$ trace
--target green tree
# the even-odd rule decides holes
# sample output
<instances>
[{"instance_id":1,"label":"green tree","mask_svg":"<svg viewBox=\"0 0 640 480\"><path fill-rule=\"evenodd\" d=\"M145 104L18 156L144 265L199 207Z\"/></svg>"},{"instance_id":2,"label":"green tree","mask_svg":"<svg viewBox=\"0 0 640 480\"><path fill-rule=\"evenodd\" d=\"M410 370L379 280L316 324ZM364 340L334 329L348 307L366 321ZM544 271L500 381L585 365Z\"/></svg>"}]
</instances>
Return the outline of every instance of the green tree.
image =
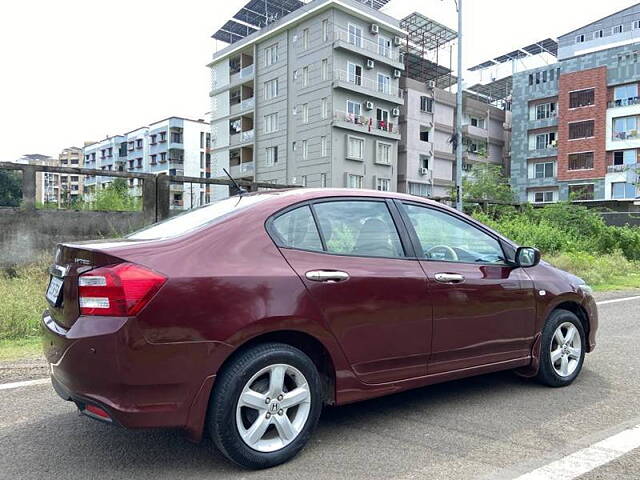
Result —
<instances>
[{"instance_id":1,"label":"green tree","mask_svg":"<svg viewBox=\"0 0 640 480\"><path fill-rule=\"evenodd\" d=\"M464 177L462 182L464 198L470 200L481 200L511 203L515 202L515 196L509 184L508 180L503 174L502 167L495 165L484 163L474 165L468 175Z\"/></svg>"},{"instance_id":2,"label":"green tree","mask_svg":"<svg viewBox=\"0 0 640 480\"><path fill-rule=\"evenodd\" d=\"M139 210L140 206L140 202L138 198L134 197L129 194L129 188L126 180L119 178L115 178L108 186L103 189L97 191L93 205L94 210L128 211L133 210Z\"/></svg>"},{"instance_id":3,"label":"green tree","mask_svg":"<svg viewBox=\"0 0 640 480\"><path fill-rule=\"evenodd\" d=\"M16 207L20 205L22 197L22 184L20 174L15 171L0 170L0 206L5 206Z\"/></svg>"}]
</instances>

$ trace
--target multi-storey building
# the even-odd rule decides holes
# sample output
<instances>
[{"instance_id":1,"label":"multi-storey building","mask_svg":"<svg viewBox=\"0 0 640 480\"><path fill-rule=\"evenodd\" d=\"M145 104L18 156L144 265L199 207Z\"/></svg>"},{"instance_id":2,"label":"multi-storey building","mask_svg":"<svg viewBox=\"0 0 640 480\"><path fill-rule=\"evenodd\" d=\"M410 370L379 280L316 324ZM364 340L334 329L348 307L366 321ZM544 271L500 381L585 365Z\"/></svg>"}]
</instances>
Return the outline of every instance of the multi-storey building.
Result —
<instances>
[{"instance_id":1,"label":"multi-storey building","mask_svg":"<svg viewBox=\"0 0 640 480\"><path fill-rule=\"evenodd\" d=\"M35 199L36 203L44 205L51 204L58 204L59 198L59 177L57 173L41 172L36 172L36 194ZM14 161L15 163L35 165L58 166L58 161L51 156L39 154L26 154Z\"/></svg>"},{"instance_id":2,"label":"multi-storey building","mask_svg":"<svg viewBox=\"0 0 640 480\"><path fill-rule=\"evenodd\" d=\"M417 81L411 78L403 77L401 81L405 101L400 120L401 137L399 150L398 173L398 191L415 195L440 197L449 196L455 179L455 156L452 142L455 129L456 99L454 94L426 82ZM508 133L510 114L465 92L463 96L463 171L468 172L476 163L488 163L504 166L508 148Z\"/></svg>"},{"instance_id":3,"label":"multi-storey building","mask_svg":"<svg viewBox=\"0 0 640 480\"><path fill-rule=\"evenodd\" d=\"M215 54L210 65L212 77L212 160L217 178L224 176L222 168L228 168L232 176L263 181L322 187L351 187L397 190L397 153L400 136L398 122L403 99L398 83L404 68L399 49L402 32L396 20L365 4L352 0L315 0L233 43ZM219 190L221 196L226 194L226 187Z\"/></svg>"},{"instance_id":4,"label":"multi-storey building","mask_svg":"<svg viewBox=\"0 0 640 480\"><path fill-rule=\"evenodd\" d=\"M175 175L205 178L210 178L210 137L209 124L203 120L193 120L177 117L170 117L119 135L108 137L101 141L87 145L83 149L84 167L105 170ZM173 209L191 208L210 202L210 190L204 185L194 183L176 184L170 186L170 204ZM84 187L89 200L97 188L104 188L114 177L86 177ZM138 196L142 195L141 182L137 179L129 179L131 194Z\"/></svg>"},{"instance_id":5,"label":"multi-storey building","mask_svg":"<svg viewBox=\"0 0 640 480\"><path fill-rule=\"evenodd\" d=\"M640 148L640 99L637 86L640 81L640 3L561 36L558 40L558 63L515 74L513 80L513 127L511 179L521 201L543 203L569 199L581 201L596 200L633 200L639 197L637 185L638 152Z\"/></svg>"},{"instance_id":6,"label":"multi-storey building","mask_svg":"<svg viewBox=\"0 0 640 480\"><path fill-rule=\"evenodd\" d=\"M72 204L82 199L84 188L84 179L79 175L57 174L59 187L57 194L57 198L58 204L63 206ZM58 165L62 167L83 167L83 160L84 158L82 149L77 147L70 147L62 150L58 157Z\"/></svg>"}]
</instances>

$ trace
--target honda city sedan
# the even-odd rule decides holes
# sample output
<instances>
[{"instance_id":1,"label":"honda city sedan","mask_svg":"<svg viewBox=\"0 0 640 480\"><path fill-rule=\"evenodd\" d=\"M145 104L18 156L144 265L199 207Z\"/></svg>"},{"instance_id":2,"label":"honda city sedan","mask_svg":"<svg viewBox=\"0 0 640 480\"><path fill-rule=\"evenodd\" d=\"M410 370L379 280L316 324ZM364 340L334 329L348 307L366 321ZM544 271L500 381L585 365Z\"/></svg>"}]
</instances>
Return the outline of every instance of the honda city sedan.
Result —
<instances>
[{"instance_id":1,"label":"honda city sedan","mask_svg":"<svg viewBox=\"0 0 640 480\"><path fill-rule=\"evenodd\" d=\"M90 418L128 428L175 428L184 430L190 440L199 441L206 432L225 457L247 468L263 468L281 464L296 455L311 437L324 405L342 405L440 382L509 369L553 387L569 386L581 371L586 352L594 350L598 316L591 290L582 280L541 261L537 249L519 246L466 215L436 202L404 194L348 189L296 189L246 194L221 200L163 221L118 240L58 244L46 294L48 309L43 313L44 348L56 392Z\"/></svg>"}]
</instances>

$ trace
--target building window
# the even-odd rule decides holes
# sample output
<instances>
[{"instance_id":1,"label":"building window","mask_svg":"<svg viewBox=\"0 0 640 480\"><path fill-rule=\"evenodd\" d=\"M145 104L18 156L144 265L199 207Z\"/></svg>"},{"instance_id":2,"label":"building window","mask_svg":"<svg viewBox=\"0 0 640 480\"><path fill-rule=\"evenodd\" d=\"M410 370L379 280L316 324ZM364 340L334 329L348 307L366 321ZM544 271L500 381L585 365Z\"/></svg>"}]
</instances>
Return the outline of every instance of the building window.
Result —
<instances>
[{"instance_id":1,"label":"building window","mask_svg":"<svg viewBox=\"0 0 640 480\"><path fill-rule=\"evenodd\" d=\"M302 187L306 187L307 185L307 177L306 175L302 175L301 177L301 181L300 183Z\"/></svg>"},{"instance_id":2,"label":"building window","mask_svg":"<svg viewBox=\"0 0 640 480\"><path fill-rule=\"evenodd\" d=\"M278 80L279 79L275 78L264 83L264 92L265 100L268 100L274 98L278 96Z\"/></svg>"},{"instance_id":3,"label":"building window","mask_svg":"<svg viewBox=\"0 0 640 480\"><path fill-rule=\"evenodd\" d=\"M381 142L377 142L377 153L376 162L381 164L390 165L392 162L392 144Z\"/></svg>"},{"instance_id":4,"label":"building window","mask_svg":"<svg viewBox=\"0 0 640 480\"><path fill-rule=\"evenodd\" d=\"M320 185L322 188L326 188L327 186L327 174L325 173L321 173L320 178Z\"/></svg>"},{"instance_id":5,"label":"building window","mask_svg":"<svg viewBox=\"0 0 640 480\"><path fill-rule=\"evenodd\" d=\"M429 128L425 126L421 125L420 124L420 129L419 134L420 140L424 142L429 142Z\"/></svg>"},{"instance_id":6,"label":"building window","mask_svg":"<svg viewBox=\"0 0 640 480\"><path fill-rule=\"evenodd\" d=\"M326 119L328 116L328 101L327 97L323 97L321 100L321 115L322 119Z\"/></svg>"},{"instance_id":7,"label":"building window","mask_svg":"<svg viewBox=\"0 0 640 480\"><path fill-rule=\"evenodd\" d=\"M614 88L614 106L624 106L636 104L638 103L638 83L631 83L633 84L622 85Z\"/></svg>"},{"instance_id":8,"label":"building window","mask_svg":"<svg viewBox=\"0 0 640 480\"><path fill-rule=\"evenodd\" d=\"M347 188L361 189L363 185L363 176L359 175L349 174L347 176Z\"/></svg>"},{"instance_id":9,"label":"building window","mask_svg":"<svg viewBox=\"0 0 640 480\"><path fill-rule=\"evenodd\" d=\"M632 199L636 197L636 187L633 183L619 182L613 182L611 185L611 199Z\"/></svg>"},{"instance_id":10,"label":"building window","mask_svg":"<svg viewBox=\"0 0 640 480\"><path fill-rule=\"evenodd\" d=\"M275 44L265 48L265 66L269 66L274 64L277 63L278 59L278 44Z\"/></svg>"},{"instance_id":11,"label":"building window","mask_svg":"<svg viewBox=\"0 0 640 480\"><path fill-rule=\"evenodd\" d=\"M636 29L640 29L640 20L634 20L633 23L633 27L634 31Z\"/></svg>"},{"instance_id":12,"label":"building window","mask_svg":"<svg viewBox=\"0 0 640 480\"><path fill-rule=\"evenodd\" d=\"M166 161L166 157L167 153L165 152L161 152L160 155L160 160L161 162L165 162Z\"/></svg>"},{"instance_id":13,"label":"building window","mask_svg":"<svg viewBox=\"0 0 640 480\"><path fill-rule=\"evenodd\" d=\"M310 123L309 122L309 108L307 103L306 103L302 105L302 120L304 124Z\"/></svg>"},{"instance_id":14,"label":"building window","mask_svg":"<svg viewBox=\"0 0 640 480\"><path fill-rule=\"evenodd\" d=\"M595 100L595 91L593 88L570 92L569 97L570 95L570 102L569 108L576 108L588 106L594 104Z\"/></svg>"},{"instance_id":15,"label":"building window","mask_svg":"<svg viewBox=\"0 0 640 480\"><path fill-rule=\"evenodd\" d=\"M362 48L363 41L362 28L358 26L353 24L348 24L348 31L349 43L357 46Z\"/></svg>"},{"instance_id":16,"label":"building window","mask_svg":"<svg viewBox=\"0 0 640 480\"><path fill-rule=\"evenodd\" d=\"M324 58L326 59L322 59L321 64L321 79L324 81L328 79L328 59Z\"/></svg>"},{"instance_id":17,"label":"building window","mask_svg":"<svg viewBox=\"0 0 640 480\"><path fill-rule=\"evenodd\" d=\"M322 22L322 34L323 42L327 42L329 38L328 21L328 19L323 19Z\"/></svg>"},{"instance_id":18,"label":"building window","mask_svg":"<svg viewBox=\"0 0 640 480\"><path fill-rule=\"evenodd\" d=\"M593 169L594 165L594 152L583 152L581 153L577 153L569 154L568 159L569 161L568 166L568 170L586 170Z\"/></svg>"},{"instance_id":19,"label":"building window","mask_svg":"<svg viewBox=\"0 0 640 480\"><path fill-rule=\"evenodd\" d=\"M613 166L631 165L635 165L637 162L637 153L635 149L628 149L630 150L617 151L613 152Z\"/></svg>"},{"instance_id":20,"label":"building window","mask_svg":"<svg viewBox=\"0 0 640 480\"><path fill-rule=\"evenodd\" d=\"M321 157L326 157L327 155L327 137L325 136L321 136L320 140L321 146Z\"/></svg>"},{"instance_id":21,"label":"building window","mask_svg":"<svg viewBox=\"0 0 640 480\"><path fill-rule=\"evenodd\" d=\"M143 159L138 157L137 162L136 168L142 168L143 165L142 164Z\"/></svg>"},{"instance_id":22,"label":"building window","mask_svg":"<svg viewBox=\"0 0 640 480\"><path fill-rule=\"evenodd\" d=\"M272 133L277 131L278 129L278 114L276 111L276 113L265 115L265 133Z\"/></svg>"},{"instance_id":23,"label":"building window","mask_svg":"<svg viewBox=\"0 0 640 480\"><path fill-rule=\"evenodd\" d=\"M163 131L159 133L160 137L160 143L162 143L166 142L166 133L167 132Z\"/></svg>"},{"instance_id":24,"label":"building window","mask_svg":"<svg viewBox=\"0 0 640 480\"><path fill-rule=\"evenodd\" d=\"M265 167L273 167L277 162L278 164L278 147L267 147L266 152L264 164Z\"/></svg>"},{"instance_id":25,"label":"building window","mask_svg":"<svg viewBox=\"0 0 640 480\"><path fill-rule=\"evenodd\" d=\"M483 129L485 128L485 120L484 118L470 117L470 122L471 126L476 127Z\"/></svg>"},{"instance_id":26,"label":"building window","mask_svg":"<svg viewBox=\"0 0 640 480\"><path fill-rule=\"evenodd\" d=\"M421 96L420 99L420 110L423 112L433 113L433 99L429 97L425 96Z\"/></svg>"},{"instance_id":27,"label":"building window","mask_svg":"<svg viewBox=\"0 0 640 480\"><path fill-rule=\"evenodd\" d=\"M568 188L569 196L570 200L594 200L594 184L576 184L574 185L569 185Z\"/></svg>"},{"instance_id":28,"label":"building window","mask_svg":"<svg viewBox=\"0 0 640 480\"><path fill-rule=\"evenodd\" d=\"M534 119L537 120L551 118L556 116L556 105L554 101L547 103L536 105L535 110L535 115Z\"/></svg>"},{"instance_id":29,"label":"building window","mask_svg":"<svg viewBox=\"0 0 640 480\"><path fill-rule=\"evenodd\" d=\"M390 57L391 53L391 40L381 35L378 35L378 54L386 57Z\"/></svg>"},{"instance_id":30,"label":"building window","mask_svg":"<svg viewBox=\"0 0 640 480\"><path fill-rule=\"evenodd\" d=\"M307 160L308 158L308 141L306 140L302 140L302 158L303 160Z\"/></svg>"},{"instance_id":31,"label":"building window","mask_svg":"<svg viewBox=\"0 0 640 480\"><path fill-rule=\"evenodd\" d=\"M426 155L419 155L419 164L420 168L428 169L429 167L429 157Z\"/></svg>"},{"instance_id":32,"label":"building window","mask_svg":"<svg viewBox=\"0 0 640 480\"><path fill-rule=\"evenodd\" d=\"M302 33L303 47L304 50L307 50L309 47L309 29L307 28L305 28Z\"/></svg>"},{"instance_id":33,"label":"building window","mask_svg":"<svg viewBox=\"0 0 640 480\"><path fill-rule=\"evenodd\" d=\"M569 123L569 140L587 138L594 136L594 120L588 121Z\"/></svg>"},{"instance_id":34,"label":"building window","mask_svg":"<svg viewBox=\"0 0 640 480\"><path fill-rule=\"evenodd\" d=\"M377 89L378 91L386 94L390 94L390 88L391 84L390 77L386 75L379 73L377 75Z\"/></svg>"},{"instance_id":35,"label":"building window","mask_svg":"<svg viewBox=\"0 0 640 480\"><path fill-rule=\"evenodd\" d=\"M612 28L612 34L619 34L623 32L624 31L623 24L620 24L613 27Z\"/></svg>"},{"instance_id":36,"label":"building window","mask_svg":"<svg viewBox=\"0 0 640 480\"><path fill-rule=\"evenodd\" d=\"M427 184L412 182L408 182L408 193L412 195L424 197L429 197L431 193L429 184Z\"/></svg>"},{"instance_id":37,"label":"building window","mask_svg":"<svg viewBox=\"0 0 640 480\"><path fill-rule=\"evenodd\" d=\"M637 124L637 117L633 116L627 117L621 117L613 119L613 140L623 140L629 138L634 138L638 137Z\"/></svg>"},{"instance_id":38,"label":"building window","mask_svg":"<svg viewBox=\"0 0 640 480\"><path fill-rule=\"evenodd\" d=\"M157 154L152 154L151 157L151 165L155 165L157 162Z\"/></svg>"},{"instance_id":39,"label":"building window","mask_svg":"<svg viewBox=\"0 0 640 480\"><path fill-rule=\"evenodd\" d=\"M347 157L351 159L359 160L363 160L364 156L364 139L359 137L349 136L347 138L348 145L347 152Z\"/></svg>"},{"instance_id":40,"label":"building window","mask_svg":"<svg viewBox=\"0 0 640 480\"><path fill-rule=\"evenodd\" d=\"M303 87L307 87L309 84L309 68L308 66L304 66L302 72L302 85Z\"/></svg>"},{"instance_id":41,"label":"building window","mask_svg":"<svg viewBox=\"0 0 640 480\"><path fill-rule=\"evenodd\" d=\"M178 132L172 132L171 135L171 142L174 143L182 143L182 134Z\"/></svg>"},{"instance_id":42,"label":"building window","mask_svg":"<svg viewBox=\"0 0 640 480\"><path fill-rule=\"evenodd\" d=\"M581 43L585 42L585 36L584 34L580 34L575 37L575 42L577 43Z\"/></svg>"},{"instance_id":43,"label":"building window","mask_svg":"<svg viewBox=\"0 0 640 480\"><path fill-rule=\"evenodd\" d=\"M347 100L347 113L354 116L359 117L361 113L361 105L360 103L349 100Z\"/></svg>"},{"instance_id":44,"label":"building window","mask_svg":"<svg viewBox=\"0 0 640 480\"><path fill-rule=\"evenodd\" d=\"M205 163L204 152L200 152L200 168L203 169L205 168Z\"/></svg>"},{"instance_id":45,"label":"building window","mask_svg":"<svg viewBox=\"0 0 640 480\"><path fill-rule=\"evenodd\" d=\"M593 38L595 39L602 38L604 37L604 32L602 29L598 29L600 30L596 30L593 34Z\"/></svg>"},{"instance_id":46,"label":"building window","mask_svg":"<svg viewBox=\"0 0 640 480\"><path fill-rule=\"evenodd\" d=\"M348 65L347 78L348 82L353 83L357 85L362 85L362 66L356 64L348 61Z\"/></svg>"},{"instance_id":47,"label":"building window","mask_svg":"<svg viewBox=\"0 0 640 480\"><path fill-rule=\"evenodd\" d=\"M554 162L541 162L534 164L534 178L550 178L554 176Z\"/></svg>"},{"instance_id":48,"label":"building window","mask_svg":"<svg viewBox=\"0 0 640 480\"><path fill-rule=\"evenodd\" d=\"M549 203L554 201L554 192L552 191L538 191L534 193L534 203Z\"/></svg>"},{"instance_id":49,"label":"building window","mask_svg":"<svg viewBox=\"0 0 640 480\"><path fill-rule=\"evenodd\" d=\"M548 133L539 134L535 136L535 150L539 150L551 148L556 148L556 132L546 132Z\"/></svg>"},{"instance_id":50,"label":"building window","mask_svg":"<svg viewBox=\"0 0 640 480\"><path fill-rule=\"evenodd\" d=\"M377 178L376 181L376 189L379 191L390 191L391 189L391 180L387 178Z\"/></svg>"}]
</instances>

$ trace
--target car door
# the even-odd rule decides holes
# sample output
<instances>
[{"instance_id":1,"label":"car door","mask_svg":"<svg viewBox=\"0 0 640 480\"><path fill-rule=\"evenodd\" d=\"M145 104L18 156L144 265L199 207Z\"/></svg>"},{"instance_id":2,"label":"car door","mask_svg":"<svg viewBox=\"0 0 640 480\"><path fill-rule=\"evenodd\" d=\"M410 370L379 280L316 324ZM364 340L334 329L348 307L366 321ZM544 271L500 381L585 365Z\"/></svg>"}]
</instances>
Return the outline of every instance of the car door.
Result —
<instances>
[{"instance_id":1,"label":"car door","mask_svg":"<svg viewBox=\"0 0 640 480\"><path fill-rule=\"evenodd\" d=\"M498 238L470 220L443 209L403 201L400 208L428 279L434 312L433 340L428 373L437 373L527 357L530 353L534 335L535 303L533 282L523 269L514 267L506 258L503 246Z\"/></svg>"},{"instance_id":2,"label":"car door","mask_svg":"<svg viewBox=\"0 0 640 480\"><path fill-rule=\"evenodd\" d=\"M357 377L365 383L376 384L425 375L431 339L432 321L432 308L424 273L413 252L405 230L399 230L398 225L404 227L394 203L383 199L349 197L338 199L323 199L296 206L279 214L268 222L268 228L285 258L303 281L310 294L318 304L329 327L338 340Z\"/></svg>"}]
</instances>

